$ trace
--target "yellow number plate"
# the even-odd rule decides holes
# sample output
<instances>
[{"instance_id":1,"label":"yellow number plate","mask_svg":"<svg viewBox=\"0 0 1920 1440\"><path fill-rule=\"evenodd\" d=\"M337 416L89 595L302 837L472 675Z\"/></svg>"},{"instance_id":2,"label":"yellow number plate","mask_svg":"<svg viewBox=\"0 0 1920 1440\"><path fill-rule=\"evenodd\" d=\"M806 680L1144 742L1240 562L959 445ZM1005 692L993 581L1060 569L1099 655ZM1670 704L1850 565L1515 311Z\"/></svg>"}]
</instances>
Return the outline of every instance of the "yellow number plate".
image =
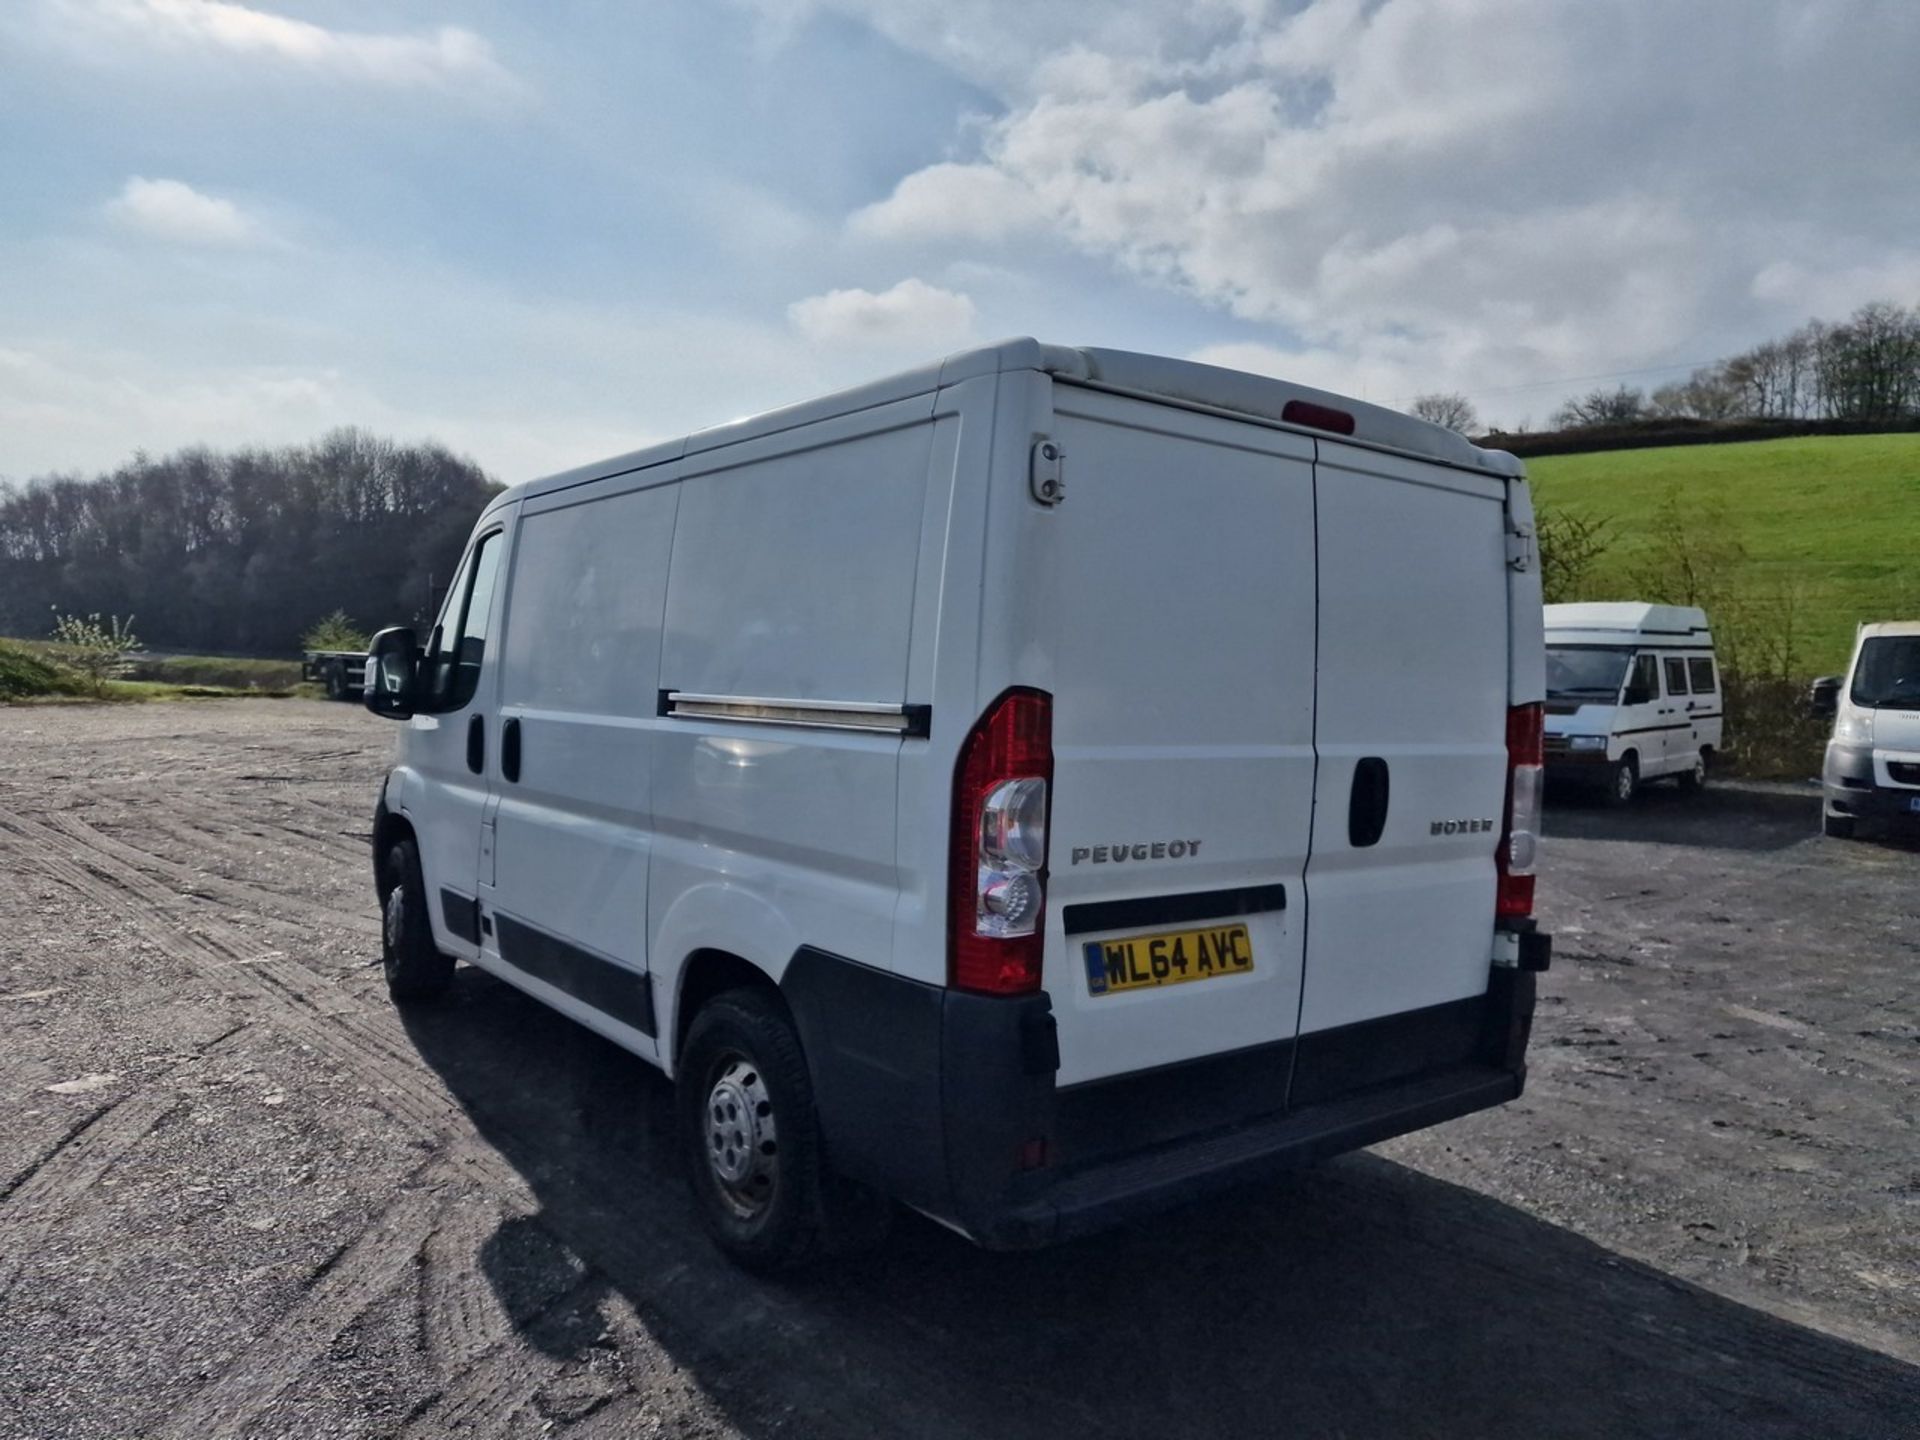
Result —
<instances>
[{"instance_id":1,"label":"yellow number plate","mask_svg":"<svg viewBox=\"0 0 1920 1440\"><path fill-rule=\"evenodd\" d=\"M1090 993L1096 996L1252 972L1254 966L1248 928L1242 923L1114 940L1085 942L1083 952Z\"/></svg>"}]
</instances>

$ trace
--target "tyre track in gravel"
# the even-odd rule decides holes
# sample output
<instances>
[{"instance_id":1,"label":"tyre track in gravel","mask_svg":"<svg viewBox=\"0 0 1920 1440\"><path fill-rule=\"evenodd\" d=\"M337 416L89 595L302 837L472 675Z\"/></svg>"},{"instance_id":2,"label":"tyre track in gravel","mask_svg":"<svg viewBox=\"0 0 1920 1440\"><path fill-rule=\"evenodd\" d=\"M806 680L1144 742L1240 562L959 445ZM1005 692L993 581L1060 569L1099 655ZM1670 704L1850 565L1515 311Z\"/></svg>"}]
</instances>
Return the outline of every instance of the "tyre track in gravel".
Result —
<instances>
[{"instance_id":1,"label":"tyre track in gravel","mask_svg":"<svg viewBox=\"0 0 1920 1440\"><path fill-rule=\"evenodd\" d=\"M120 914L168 957L231 992L263 1003L271 1019L370 1083L369 1102L432 1146L447 1178L497 1194L521 1192L522 1178L493 1151L465 1139L460 1109L425 1074L402 1028L384 1004L376 1011L342 985L282 954L262 951L258 941L215 917L196 912L190 932L152 918L181 910L180 897L117 856L90 827L46 824L0 807L0 861L34 866L89 900ZM436 1225L410 1202L358 1237L320 1276L311 1294L260 1340L247 1347L169 1421L164 1436L248 1436L250 1424L359 1316L391 1294L402 1275L418 1264ZM533 1390L565 1372L566 1363L520 1349L512 1337L528 1317L502 1316L502 1333L489 1343L448 1345L449 1355L461 1355L416 1413L422 1421L510 1415ZM180 1097L167 1091L168 1105L144 1125L114 1127L125 1138L86 1180L62 1187L63 1196L78 1193L151 1130ZM434 1311L434 1332L445 1337L472 1323ZM32 1245L15 1245L12 1281ZM150 1101L128 1112L130 1120L146 1115ZM325 1009L322 998L330 993L341 1003Z\"/></svg>"},{"instance_id":2,"label":"tyre track in gravel","mask_svg":"<svg viewBox=\"0 0 1920 1440\"><path fill-rule=\"evenodd\" d=\"M151 1086L96 1111L12 1182L0 1201L0 1214L6 1221L9 1242L0 1256L0 1300L8 1296L24 1267L76 1199L92 1189L119 1160L143 1140L181 1101L176 1090Z\"/></svg>"}]
</instances>

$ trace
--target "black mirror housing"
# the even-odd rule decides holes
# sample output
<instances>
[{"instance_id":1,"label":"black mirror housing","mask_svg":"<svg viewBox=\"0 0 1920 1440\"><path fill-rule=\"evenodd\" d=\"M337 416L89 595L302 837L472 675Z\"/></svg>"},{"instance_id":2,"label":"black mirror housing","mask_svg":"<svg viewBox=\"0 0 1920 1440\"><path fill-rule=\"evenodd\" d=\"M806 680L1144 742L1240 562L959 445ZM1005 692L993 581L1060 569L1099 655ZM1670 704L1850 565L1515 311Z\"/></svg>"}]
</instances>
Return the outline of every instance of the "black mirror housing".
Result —
<instances>
[{"instance_id":1,"label":"black mirror housing","mask_svg":"<svg viewBox=\"0 0 1920 1440\"><path fill-rule=\"evenodd\" d=\"M420 655L415 633L407 627L389 627L378 632L369 644L363 691L365 707L373 714L396 720L408 719L415 713Z\"/></svg>"},{"instance_id":2,"label":"black mirror housing","mask_svg":"<svg viewBox=\"0 0 1920 1440\"><path fill-rule=\"evenodd\" d=\"M1837 713L1840 689L1843 683L1843 677L1830 675L1816 678L1810 684L1807 700L1808 714L1817 717L1832 717Z\"/></svg>"}]
</instances>

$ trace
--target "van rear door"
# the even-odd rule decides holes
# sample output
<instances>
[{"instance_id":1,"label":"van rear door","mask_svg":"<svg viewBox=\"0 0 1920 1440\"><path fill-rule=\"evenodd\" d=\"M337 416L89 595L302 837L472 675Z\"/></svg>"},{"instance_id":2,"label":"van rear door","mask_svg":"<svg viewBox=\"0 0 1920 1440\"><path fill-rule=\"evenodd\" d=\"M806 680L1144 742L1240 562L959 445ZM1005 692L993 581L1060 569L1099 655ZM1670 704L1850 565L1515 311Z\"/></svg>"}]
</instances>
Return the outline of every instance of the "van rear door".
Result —
<instances>
[{"instance_id":1,"label":"van rear door","mask_svg":"<svg viewBox=\"0 0 1920 1440\"><path fill-rule=\"evenodd\" d=\"M1192 1128L1192 1096L1177 1104L1178 1077L1157 1068L1233 1051L1242 1051L1221 1116L1283 1107L1301 986L1302 892L1313 793L1314 585L1313 440L1292 433L1064 384L1054 386L1055 435L1068 455L1070 498L1043 519L1056 562L1050 630L1054 662L1053 777L1045 978L1058 1026L1061 1087L1081 1087L1083 1133L1107 1119L1128 1121L1137 1140L1151 1111ZM1120 1086L1091 1084L1119 1075L1158 1070Z\"/></svg>"},{"instance_id":2,"label":"van rear door","mask_svg":"<svg viewBox=\"0 0 1920 1440\"><path fill-rule=\"evenodd\" d=\"M1505 800L1509 646L1505 486L1501 481L1323 439L1318 452L1319 665L1315 734L1318 770L1311 853L1305 885L1309 915L1294 1106L1465 1057L1477 1034L1479 999L1487 990L1496 896L1496 857Z\"/></svg>"}]
</instances>

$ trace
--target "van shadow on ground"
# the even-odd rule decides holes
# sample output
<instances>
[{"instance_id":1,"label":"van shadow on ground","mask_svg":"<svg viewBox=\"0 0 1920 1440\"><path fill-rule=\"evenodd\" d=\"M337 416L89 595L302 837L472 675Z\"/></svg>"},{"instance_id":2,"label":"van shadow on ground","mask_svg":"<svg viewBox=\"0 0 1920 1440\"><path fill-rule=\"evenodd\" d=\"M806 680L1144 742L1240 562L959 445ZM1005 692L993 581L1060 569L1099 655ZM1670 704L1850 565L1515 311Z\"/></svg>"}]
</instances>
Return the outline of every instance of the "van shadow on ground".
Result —
<instances>
[{"instance_id":1,"label":"van shadow on ground","mask_svg":"<svg viewBox=\"0 0 1920 1440\"><path fill-rule=\"evenodd\" d=\"M1794 790L1711 782L1702 793L1687 793L1668 782L1650 782L1624 808L1609 808L1594 790L1574 785L1552 784L1547 791L1543 831L1548 842L1558 838L1660 844L1749 852L1777 852L1821 835L1821 802L1819 789Z\"/></svg>"},{"instance_id":2,"label":"van shadow on ground","mask_svg":"<svg viewBox=\"0 0 1920 1440\"><path fill-rule=\"evenodd\" d=\"M407 1014L413 1041L486 1137L528 1180L542 1207L537 1216L504 1222L473 1257L530 1343L562 1359L580 1358L603 1332L597 1311L610 1292L625 1297L660 1341L749 1435L977 1437L1305 1435L1384 1436L1888 1436L1914 1433L1920 1369L1709 1294L1488 1198L1366 1154L1107 1236L1031 1255L988 1255L931 1224L905 1216L883 1255L811 1280L773 1285L740 1274L718 1258L694 1226L671 1136L670 1087L654 1070L482 973L463 968L447 1003ZM528 1307L525 1296L569 1290L561 1306Z\"/></svg>"}]
</instances>

